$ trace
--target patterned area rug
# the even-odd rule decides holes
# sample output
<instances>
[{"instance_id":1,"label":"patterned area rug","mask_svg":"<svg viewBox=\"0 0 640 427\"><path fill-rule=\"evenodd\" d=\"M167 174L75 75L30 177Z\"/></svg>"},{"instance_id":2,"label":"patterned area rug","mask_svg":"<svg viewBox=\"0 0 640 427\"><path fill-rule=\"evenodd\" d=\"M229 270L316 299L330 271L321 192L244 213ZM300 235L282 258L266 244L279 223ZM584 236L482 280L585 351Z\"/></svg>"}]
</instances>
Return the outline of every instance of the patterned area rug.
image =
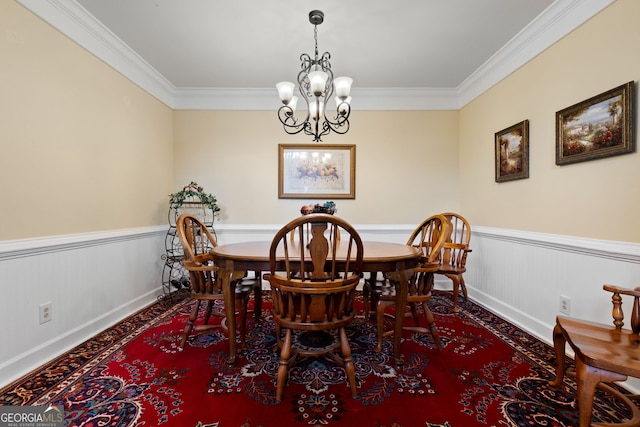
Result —
<instances>
[{"instance_id":1,"label":"patterned area rug","mask_svg":"<svg viewBox=\"0 0 640 427\"><path fill-rule=\"evenodd\" d=\"M0 405L64 405L66 425L73 426L182 426L188 427L347 426L395 427L430 426L576 426L578 417L574 396L575 384L569 377L563 390L557 392L547 388L547 382L554 377L554 354L552 348L472 302L460 301L461 312L453 314L450 296L438 294L430 301L445 349L438 351L431 337L404 332L402 348L405 364L399 372L393 366L391 342L386 341L382 352L375 352L376 329L373 321L357 318L349 329L358 386L358 397L352 400L343 370L330 359L319 358L299 362L291 368L281 404L274 402L278 355L274 351L274 329L266 300L261 324L250 319L247 350L242 350L236 368L226 365L227 342L223 332L218 328L191 337L183 352L178 351L180 335L192 306L188 300L152 305L0 391ZM616 421L627 416L626 409L599 392L594 411L594 421Z\"/></svg>"}]
</instances>

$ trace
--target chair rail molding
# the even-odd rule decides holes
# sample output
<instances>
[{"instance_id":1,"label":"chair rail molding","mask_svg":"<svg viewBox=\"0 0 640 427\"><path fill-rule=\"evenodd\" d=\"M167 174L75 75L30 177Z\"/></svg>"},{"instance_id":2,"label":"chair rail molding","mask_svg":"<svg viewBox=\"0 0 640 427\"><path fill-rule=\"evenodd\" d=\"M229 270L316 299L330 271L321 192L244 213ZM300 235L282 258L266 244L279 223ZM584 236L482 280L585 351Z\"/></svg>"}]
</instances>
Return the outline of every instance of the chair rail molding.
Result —
<instances>
[{"instance_id":1,"label":"chair rail molding","mask_svg":"<svg viewBox=\"0 0 640 427\"><path fill-rule=\"evenodd\" d=\"M494 228L478 226L472 226L472 235L481 236L491 239L500 240L526 245L537 246L545 248L610 259L636 263L640 263L640 244L636 243L594 239L516 230Z\"/></svg>"},{"instance_id":2,"label":"chair rail molding","mask_svg":"<svg viewBox=\"0 0 640 427\"><path fill-rule=\"evenodd\" d=\"M83 247L96 246L127 240L142 238L157 235L165 235L167 226L160 226L93 232L55 236L51 236L14 240L0 241L0 261L7 259L19 258L60 251L78 249Z\"/></svg>"}]
</instances>

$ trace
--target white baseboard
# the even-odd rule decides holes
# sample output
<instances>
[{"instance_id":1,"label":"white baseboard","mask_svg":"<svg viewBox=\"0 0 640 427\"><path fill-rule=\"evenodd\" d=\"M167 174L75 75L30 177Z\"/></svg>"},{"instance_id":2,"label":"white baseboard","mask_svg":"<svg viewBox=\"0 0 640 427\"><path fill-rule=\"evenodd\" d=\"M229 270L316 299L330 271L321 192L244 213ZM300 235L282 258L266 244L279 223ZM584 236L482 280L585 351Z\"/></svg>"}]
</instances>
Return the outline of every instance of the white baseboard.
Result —
<instances>
[{"instance_id":1,"label":"white baseboard","mask_svg":"<svg viewBox=\"0 0 640 427\"><path fill-rule=\"evenodd\" d=\"M114 325L136 312L156 302L158 297L162 292L161 287L127 303L63 334L55 337L28 351L18 355L0 364L0 386L5 386L27 374L39 367L81 344L92 337Z\"/></svg>"}]
</instances>

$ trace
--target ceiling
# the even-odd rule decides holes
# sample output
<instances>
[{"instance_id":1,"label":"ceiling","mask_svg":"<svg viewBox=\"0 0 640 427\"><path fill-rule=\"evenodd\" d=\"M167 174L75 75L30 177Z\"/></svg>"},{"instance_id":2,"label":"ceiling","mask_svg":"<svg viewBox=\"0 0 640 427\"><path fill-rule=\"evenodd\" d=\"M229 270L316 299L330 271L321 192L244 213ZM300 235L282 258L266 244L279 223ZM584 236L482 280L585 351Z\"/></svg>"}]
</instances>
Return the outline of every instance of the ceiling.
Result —
<instances>
[{"instance_id":1,"label":"ceiling","mask_svg":"<svg viewBox=\"0 0 640 427\"><path fill-rule=\"evenodd\" d=\"M409 90L448 91L457 95L477 77L480 71L508 66L497 79L503 78L519 66L514 60L523 63L604 7L610 0L403 0L397 3L386 0L252 0L230 1L199 0L17 0L126 74L143 86L141 73L174 98L187 90L192 97L195 89L215 91L269 89L269 97L277 98L275 83L284 80L295 81L300 65L299 55L314 52L314 26L308 22L308 12L317 8L325 13L324 23L318 26L318 49L320 54L329 50L335 76L346 75L354 79L354 107L357 103L358 90ZM69 30L69 14L88 36ZM125 65L124 55L137 66ZM60 11L67 16L51 17ZM89 41L89 37L98 38L98 42ZM103 52L108 44L111 52ZM522 56L527 49L532 53Z\"/></svg>"},{"instance_id":2,"label":"ceiling","mask_svg":"<svg viewBox=\"0 0 640 427\"><path fill-rule=\"evenodd\" d=\"M355 87L456 87L552 3L552 0L403 0L399 3L383 0L252 0L230 1L196 0L76 0L88 11L176 87L272 87L281 80L294 81L300 66L299 55L314 52L313 26L308 20L308 13L317 8L325 13L325 22L318 26L318 53L331 52L333 74L353 77Z\"/></svg>"}]
</instances>

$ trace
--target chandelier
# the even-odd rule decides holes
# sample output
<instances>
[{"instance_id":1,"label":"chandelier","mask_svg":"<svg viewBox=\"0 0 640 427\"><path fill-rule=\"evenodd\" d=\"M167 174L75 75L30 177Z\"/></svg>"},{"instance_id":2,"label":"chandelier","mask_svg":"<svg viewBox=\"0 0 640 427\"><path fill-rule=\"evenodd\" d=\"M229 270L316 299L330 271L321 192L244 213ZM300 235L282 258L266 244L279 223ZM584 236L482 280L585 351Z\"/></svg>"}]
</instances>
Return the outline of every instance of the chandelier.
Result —
<instances>
[{"instance_id":1,"label":"chandelier","mask_svg":"<svg viewBox=\"0 0 640 427\"><path fill-rule=\"evenodd\" d=\"M302 131L306 134L314 137L314 142L321 142L321 137L332 131L344 135L349 129L350 104L351 100L350 92L352 79L348 77L339 77L334 79L330 63L330 52L325 52L319 57L318 53L317 26L323 22L324 18L323 11L314 10L309 13L309 22L314 25L315 52L313 58L304 52L300 57L302 67L297 78L299 92L307 105L307 114L304 121L300 121L296 118L295 114L298 97L294 95L295 84L290 82L281 82L276 85L282 105L278 111L279 120L288 134L296 134ZM332 121L326 116L325 107L335 91L336 117Z\"/></svg>"}]
</instances>

